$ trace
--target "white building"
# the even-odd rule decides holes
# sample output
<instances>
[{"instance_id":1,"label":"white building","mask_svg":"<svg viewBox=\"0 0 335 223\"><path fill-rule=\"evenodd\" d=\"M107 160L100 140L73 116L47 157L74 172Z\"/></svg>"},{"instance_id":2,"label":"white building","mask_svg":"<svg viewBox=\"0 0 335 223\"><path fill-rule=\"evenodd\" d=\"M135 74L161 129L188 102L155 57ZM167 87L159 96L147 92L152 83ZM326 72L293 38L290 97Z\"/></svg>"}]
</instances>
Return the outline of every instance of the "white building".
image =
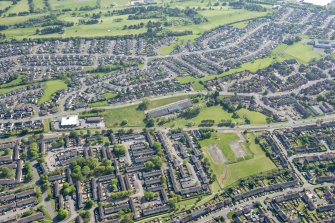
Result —
<instances>
[{"instance_id":1,"label":"white building","mask_svg":"<svg viewBox=\"0 0 335 223\"><path fill-rule=\"evenodd\" d=\"M78 115L72 115L70 116L62 117L60 125L60 127L65 128L69 128L79 126L79 120Z\"/></svg>"}]
</instances>

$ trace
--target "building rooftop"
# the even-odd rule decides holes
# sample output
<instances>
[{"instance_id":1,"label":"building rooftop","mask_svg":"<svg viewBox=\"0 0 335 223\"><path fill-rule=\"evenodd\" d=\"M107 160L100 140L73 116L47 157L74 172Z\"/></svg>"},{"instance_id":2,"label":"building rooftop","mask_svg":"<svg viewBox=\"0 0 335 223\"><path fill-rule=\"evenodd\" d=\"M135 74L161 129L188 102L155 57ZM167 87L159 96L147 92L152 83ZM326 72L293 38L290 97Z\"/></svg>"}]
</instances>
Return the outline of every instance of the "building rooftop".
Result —
<instances>
[{"instance_id":1,"label":"building rooftop","mask_svg":"<svg viewBox=\"0 0 335 223\"><path fill-rule=\"evenodd\" d=\"M70 116L62 117L61 122L61 126L75 126L79 124L79 122L78 115L74 115Z\"/></svg>"}]
</instances>

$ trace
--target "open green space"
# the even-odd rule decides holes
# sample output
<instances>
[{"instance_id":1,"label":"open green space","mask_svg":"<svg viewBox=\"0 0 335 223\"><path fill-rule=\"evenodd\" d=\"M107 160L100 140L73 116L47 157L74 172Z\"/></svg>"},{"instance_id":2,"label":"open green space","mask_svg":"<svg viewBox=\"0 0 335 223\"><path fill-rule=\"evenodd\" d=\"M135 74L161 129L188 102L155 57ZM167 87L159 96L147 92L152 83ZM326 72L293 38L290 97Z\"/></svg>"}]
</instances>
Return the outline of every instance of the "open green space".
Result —
<instances>
[{"instance_id":1,"label":"open green space","mask_svg":"<svg viewBox=\"0 0 335 223\"><path fill-rule=\"evenodd\" d=\"M8 7L12 5L12 2L10 1L0 1L0 10L3 10Z\"/></svg>"},{"instance_id":2,"label":"open green space","mask_svg":"<svg viewBox=\"0 0 335 223\"><path fill-rule=\"evenodd\" d=\"M240 22L232 24L232 26L233 26L240 29L244 28L250 23L247 21L242 21L244 22Z\"/></svg>"},{"instance_id":3,"label":"open green space","mask_svg":"<svg viewBox=\"0 0 335 223\"><path fill-rule=\"evenodd\" d=\"M24 87L26 86L24 85L19 85L21 86L16 86L4 88L1 87L0 90L0 95L8 93Z\"/></svg>"},{"instance_id":4,"label":"open green space","mask_svg":"<svg viewBox=\"0 0 335 223\"><path fill-rule=\"evenodd\" d=\"M189 119L185 119L187 118L180 117L165 124L164 126L169 127L176 127L193 126L197 126L204 120L212 120L217 124L222 120L226 120L230 119L234 122L238 124L244 124L245 120L245 116L246 117L250 120L250 124L265 124L266 122L266 116L263 114L258 112L252 111L250 111L246 109L241 109L236 112L236 113L240 115L240 117L236 119L232 118L233 113L229 113L226 111L220 106L219 105L215 106L208 107L203 103L199 103L200 109L200 115L199 113L196 117Z\"/></svg>"},{"instance_id":5,"label":"open green space","mask_svg":"<svg viewBox=\"0 0 335 223\"><path fill-rule=\"evenodd\" d=\"M44 3L44 0L33 0L34 9L35 11L40 10L40 11L44 9L46 7Z\"/></svg>"},{"instance_id":6,"label":"open green space","mask_svg":"<svg viewBox=\"0 0 335 223\"><path fill-rule=\"evenodd\" d=\"M322 55L315 51L314 51L312 46L304 44L300 42L298 42L291 45L281 44L274 50L272 54L285 59L296 59L299 63L303 63L305 64L310 62L311 60L316 59L320 59Z\"/></svg>"},{"instance_id":7,"label":"open green space","mask_svg":"<svg viewBox=\"0 0 335 223\"><path fill-rule=\"evenodd\" d=\"M211 167L215 174L217 178L217 180L221 187L225 187L230 185L243 178L275 169L276 167L272 161L268 158L258 144L255 144L255 135L249 132L246 136L247 143L246 144L246 150L252 154L252 158L229 164L216 164L210 154L206 147L203 148L204 156L209 160ZM224 138L224 134L222 137Z\"/></svg>"},{"instance_id":8,"label":"open green space","mask_svg":"<svg viewBox=\"0 0 335 223\"><path fill-rule=\"evenodd\" d=\"M231 142L238 141L240 140L239 136L234 133L212 133L212 134L211 138L203 140L200 141L201 148L202 147L207 147L210 145L218 145L218 146L220 149L225 158L229 161L235 161L236 159L234 152L232 150L229 145Z\"/></svg>"},{"instance_id":9,"label":"open green space","mask_svg":"<svg viewBox=\"0 0 335 223\"><path fill-rule=\"evenodd\" d=\"M49 80L51 81L46 81L44 84L44 93L43 95L38 102L38 104L42 104L50 100L52 95L58 91L64 89L66 89L67 86L64 81L60 80Z\"/></svg>"},{"instance_id":10,"label":"open green space","mask_svg":"<svg viewBox=\"0 0 335 223\"><path fill-rule=\"evenodd\" d=\"M189 30L198 35L203 33L204 32L219 26L222 25L233 23L244 20L256 18L264 16L266 16L268 12L259 12L249 11L242 9L233 9L229 7L222 7L222 9L220 8L210 10L210 9L199 11L199 14L202 15L208 19L208 22L203 23L199 24L194 24L186 26L173 26L169 28L170 30L175 31L187 31Z\"/></svg>"},{"instance_id":11,"label":"open green space","mask_svg":"<svg viewBox=\"0 0 335 223\"><path fill-rule=\"evenodd\" d=\"M98 1L92 0L49 0L49 4L50 4L52 10L59 10L68 9L77 10L82 7L88 6L89 7L96 7L96 2Z\"/></svg>"},{"instance_id":12,"label":"open green space","mask_svg":"<svg viewBox=\"0 0 335 223\"><path fill-rule=\"evenodd\" d=\"M121 9L130 2L123 0L108 1L104 0L49 0L51 9L59 12L64 9L70 9L78 12L77 13L69 12L61 12L56 17L61 20L75 23L75 25L70 27L63 27L64 33L56 33L45 35L36 35L36 29L39 27L23 28L17 28L11 27L3 32L8 39L14 39L21 40L25 38L58 38L81 37L91 37L133 35L144 33L148 30L146 28L134 29L124 29L124 26L137 25L141 23L145 24L150 20L154 22L172 21L173 25L162 28L167 31L192 31L193 35L188 35L177 37L177 42L168 46L164 46L159 52L163 55L168 55L178 44L182 44L188 41L192 41L205 32L218 26L256 18L264 16L268 13L271 13L271 9L266 12L261 12L249 11L241 9L235 9L226 6L222 7L208 7L208 2L192 1L186 2L181 5L169 6L172 7L179 7L184 8L197 5L202 6L202 9L197 10L199 14L206 18L209 21L198 24L194 24L188 18L170 17L132 20L128 20L128 15L100 16L98 24L92 25L85 25L79 24L79 20L88 19L88 14L111 11L111 9ZM23 16L27 18L19 18L22 16L0 18L0 23L11 25L21 23L30 18L44 15L40 13ZM10 9L8 13L18 13L24 11L29 11L28 0L21 0ZM33 0L34 7L35 11L46 9L43 0ZM96 9L83 12L78 11L80 7L89 7L93 8L100 5L100 9Z\"/></svg>"},{"instance_id":13,"label":"open green space","mask_svg":"<svg viewBox=\"0 0 335 223\"><path fill-rule=\"evenodd\" d=\"M17 78L7 83L3 84L0 85L0 89L6 88L15 87L21 84L22 84L22 76L24 75L18 75Z\"/></svg>"},{"instance_id":14,"label":"open green space","mask_svg":"<svg viewBox=\"0 0 335 223\"><path fill-rule=\"evenodd\" d=\"M16 3L18 4L13 5L7 12L8 14L13 13L28 12L29 12L29 9L28 0L21 0Z\"/></svg>"}]
</instances>

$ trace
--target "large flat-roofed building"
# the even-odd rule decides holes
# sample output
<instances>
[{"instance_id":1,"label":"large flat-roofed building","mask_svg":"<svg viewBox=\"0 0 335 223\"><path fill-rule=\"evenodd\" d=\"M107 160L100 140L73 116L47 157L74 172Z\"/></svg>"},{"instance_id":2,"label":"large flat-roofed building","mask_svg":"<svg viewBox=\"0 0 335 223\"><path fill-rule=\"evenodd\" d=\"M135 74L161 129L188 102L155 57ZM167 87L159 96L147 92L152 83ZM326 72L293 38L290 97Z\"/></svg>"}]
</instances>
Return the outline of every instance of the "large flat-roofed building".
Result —
<instances>
[{"instance_id":1,"label":"large flat-roofed building","mask_svg":"<svg viewBox=\"0 0 335 223\"><path fill-rule=\"evenodd\" d=\"M335 47L335 43L334 41L324 40L322 40L318 39L314 41L314 47L319 48L325 49L329 49Z\"/></svg>"},{"instance_id":2,"label":"large flat-roofed building","mask_svg":"<svg viewBox=\"0 0 335 223\"><path fill-rule=\"evenodd\" d=\"M179 113L188 108L192 106L192 102L190 99L186 99L174 103L163 106L147 111L146 114L147 114L155 118L174 114L177 113Z\"/></svg>"},{"instance_id":3,"label":"large flat-roofed building","mask_svg":"<svg viewBox=\"0 0 335 223\"><path fill-rule=\"evenodd\" d=\"M72 115L70 116L62 117L60 125L60 127L65 128L69 128L79 126L79 122L78 115Z\"/></svg>"}]
</instances>

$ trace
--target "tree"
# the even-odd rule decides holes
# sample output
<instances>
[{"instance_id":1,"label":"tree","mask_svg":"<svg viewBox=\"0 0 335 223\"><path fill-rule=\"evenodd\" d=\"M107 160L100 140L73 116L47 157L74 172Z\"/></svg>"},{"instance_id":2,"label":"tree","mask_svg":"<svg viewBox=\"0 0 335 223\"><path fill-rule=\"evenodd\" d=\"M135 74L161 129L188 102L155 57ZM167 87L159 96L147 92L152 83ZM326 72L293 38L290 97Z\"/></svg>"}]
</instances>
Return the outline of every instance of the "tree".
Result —
<instances>
[{"instance_id":1,"label":"tree","mask_svg":"<svg viewBox=\"0 0 335 223\"><path fill-rule=\"evenodd\" d=\"M147 128L150 128L155 126L155 122L153 118L149 115L147 114L144 120L144 124L145 123Z\"/></svg>"},{"instance_id":2,"label":"tree","mask_svg":"<svg viewBox=\"0 0 335 223\"><path fill-rule=\"evenodd\" d=\"M90 211L82 211L84 212L80 212L80 216L84 219L85 222L88 222L90 218Z\"/></svg>"},{"instance_id":3,"label":"tree","mask_svg":"<svg viewBox=\"0 0 335 223\"><path fill-rule=\"evenodd\" d=\"M30 182L31 181L33 180L34 174L32 166L30 163L31 162L25 162L25 167L26 177L26 181Z\"/></svg>"},{"instance_id":4,"label":"tree","mask_svg":"<svg viewBox=\"0 0 335 223\"><path fill-rule=\"evenodd\" d=\"M161 143L157 142L154 142L153 147L154 149L157 153L157 155L162 156L163 153L162 148L162 147Z\"/></svg>"},{"instance_id":5,"label":"tree","mask_svg":"<svg viewBox=\"0 0 335 223\"><path fill-rule=\"evenodd\" d=\"M85 208L87 209L91 209L93 207L94 203L94 201L92 200L87 200L85 203Z\"/></svg>"},{"instance_id":6,"label":"tree","mask_svg":"<svg viewBox=\"0 0 335 223\"><path fill-rule=\"evenodd\" d=\"M8 179L9 178L13 178L14 176L14 172L13 170L9 168L4 166L5 167L0 167L0 178L4 178Z\"/></svg>"},{"instance_id":7,"label":"tree","mask_svg":"<svg viewBox=\"0 0 335 223\"><path fill-rule=\"evenodd\" d=\"M153 165L154 163L155 168L161 168L163 161L162 163L161 157L157 156L154 156L152 159Z\"/></svg>"},{"instance_id":8,"label":"tree","mask_svg":"<svg viewBox=\"0 0 335 223\"><path fill-rule=\"evenodd\" d=\"M115 179L111 179L111 184L113 191L116 191L117 190L118 180L114 178Z\"/></svg>"},{"instance_id":9,"label":"tree","mask_svg":"<svg viewBox=\"0 0 335 223\"><path fill-rule=\"evenodd\" d=\"M72 195L75 191L75 187L74 186L69 184L70 183L65 182L63 185L62 190L61 188L62 193L64 196L64 197L68 195Z\"/></svg>"},{"instance_id":10,"label":"tree","mask_svg":"<svg viewBox=\"0 0 335 223\"><path fill-rule=\"evenodd\" d=\"M123 191L112 193L111 196L112 199L119 199L127 197L131 195L132 193L132 191L130 190L125 190L127 191Z\"/></svg>"},{"instance_id":11,"label":"tree","mask_svg":"<svg viewBox=\"0 0 335 223\"><path fill-rule=\"evenodd\" d=\"M155 198L159 196L160 195L156 192L146 191L144 191L144 197L146 201L151 201Z\"/></svg>"},{"instance_id":12,"label":"tree","mask_svg":"<svg viewBox=\"0 0 335 223\"><path fill-rule=\"evenodd\" d=\"M82 174L86 176L88 176L89 175L91 171L89 167L88 166L84 166L81 171L82 171Z\"/></svg>"},{"instance_id":13,"label":"tree","mask_svg":"<svg viewBox=\"0 0 335 223\"><path fill-rule=\"evenodd\" d=\"M150 170L154 169L155 165L152 161L148 160L150 161L148 161L144 163L146 170L150 171Z\"/></svg>"},{"instance_id":14,"label":"tree","mask_svg":"<svg viewBox=\"0 0 335 223\"><path fill-rule=\"evenodd\" d=\"M69 213L68 210L64 209L59 209L58 211L58 215L57 216L59 220L63 220L69 217Z\"/></svg>"},{"instance_id":15,"label":"tree","mask_svg":"<svg viewBox=\"0 0 335 223\"><path fill-rule=\"evenodd\" d=\"M78 135L76 131L72 130L69 135L70 138L74 138L78 136L76 135Z\"/></svg>"},{"instance_id":16,"label":"tree","mask_svg":"<svg viewBox=\"0 0 335 223\"><path fill-rule=\"evenodd\" d=\"M181 115L186 119L190 119L196 117L200 112L200 108L198 107L193 107L195 108L190 108L186 109L186 111Z\"/></svg>"},{"instance_id":17,"label":"tree","mask_svg":"<svg viewBox=\"0 0 335 223\"><path fill-rule=\"evenodd\" d=\"M137 109L141 111L147 110L149 105L149 101L146 99L142 101L143 102L139 104Z\"/></svg>"},{"instance_id":18,"label":"tree","mask_svg":"<svg viewBox=\"0 0 335 223\"><path fill-rule=\"evenodd\" d=\"M32 142L29 147L28 153L31 158L31 159L36 160L38 157L38 144L36 142Z\"/></svg>"},{"instance_id":19,"label":"tree","mask_svg":"<svg viewBox=\"0 0 335 223\"><path fill-rule=\"evenodd\" d=\"M115 155L119 157L125 155L126 151L126 148L123 146L125 145L119 144L115 146L113 151L115 154Z\"/></svg>"}]
</instances>

